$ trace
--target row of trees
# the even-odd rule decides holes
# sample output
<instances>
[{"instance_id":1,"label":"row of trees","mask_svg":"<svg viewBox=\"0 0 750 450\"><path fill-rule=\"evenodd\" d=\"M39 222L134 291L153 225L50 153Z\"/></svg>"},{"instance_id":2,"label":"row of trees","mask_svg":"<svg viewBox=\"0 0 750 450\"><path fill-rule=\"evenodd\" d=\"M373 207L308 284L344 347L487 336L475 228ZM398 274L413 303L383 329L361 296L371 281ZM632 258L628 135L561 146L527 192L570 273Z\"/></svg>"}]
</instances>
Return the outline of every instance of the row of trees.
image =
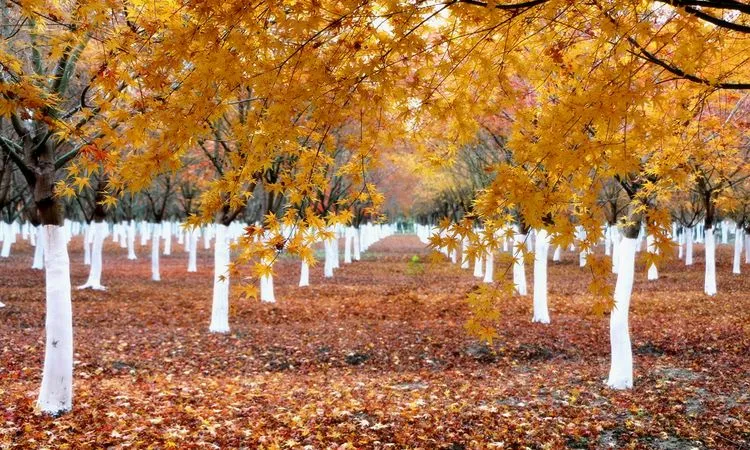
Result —
<instances>
[{"instance_id":1,"label":"row of trees","mask_svg":"<svg viewBox=\"0 0 750 450\"><path fill-rule=\"evenodd\" d=\"M694 190L708 196L704 221L710 231L718 208L728 213L739 207L722 206L745 162L744 105L740 90L750 89L746 38L750 8L737 1L595 1L539 0L515 2L448 1L402 2L347 1L254 2L164 2L14 0L2 6L0 148L26 185L26 191L45 234L48 314L45 366L72 369L72 349L69 264L62 225L64 200L94 185L95 207L112 208L122 198L160 183L163 192L147 201L153 211L165 214L171 175L193 159L204 161L192 184L201 194L189 222L228 225L244 214L262 187L264 213L263 226L248 229L237 264L250 264L256 276L267 273L279 248L309 259L309 245L322 237L330 227L373 212L383 201L370 174L389 153L414 154L433 165L445 165L471 145L491 146L484 175L474 171L479 165L465 165L473 188L484 186L470 203L458 202L462 193L452 193L436 211L457 220L448 233L432 241L436 246L457 245L466 238L475 253L492 242L476 238L476 224L489 231L518 223L521 237L531 229L544 231L558 245L576 241L585 250L599 240L606 210L600 198L607 185L619 185L628 203L621 210L618 279L613 298L602 275L610 270L601 258L588 258L594 277L591 289L614 303L613 329L626 329L636 237L645 221L659 255L667 254L673 194ZM42 392L70 390L45 375ZM70 405L41 403L44 410L56 413ZM629 387L627 377L611 382L614 387Z\"/></svg>"}]
</instances>

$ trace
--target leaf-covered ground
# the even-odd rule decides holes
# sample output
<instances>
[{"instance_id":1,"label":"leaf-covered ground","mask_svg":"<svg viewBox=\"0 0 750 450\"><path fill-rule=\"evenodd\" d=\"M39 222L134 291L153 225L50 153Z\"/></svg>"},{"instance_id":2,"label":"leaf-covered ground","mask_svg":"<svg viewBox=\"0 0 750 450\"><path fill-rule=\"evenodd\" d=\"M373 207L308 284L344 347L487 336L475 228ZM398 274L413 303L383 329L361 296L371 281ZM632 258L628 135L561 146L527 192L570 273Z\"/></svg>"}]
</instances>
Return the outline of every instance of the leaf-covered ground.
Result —
<instances>
[{"instance_id":1,"label":"leaf-covered ground","mask_svg":"<svg viewBox=\"0 0 750 450\"><path fill-rule=\"evenodd\" d=\"M731 275L731 245L718 246L718 295L712 299L703 295L702 249L698 248L695 267L685 268L677 260L660 269L661 280L647 283L644 268L639 264L631 312L631 331L635 355L635 389L624 392L608 390L603 383L608 370L609 339L607 318L590 315L591 300L586 294L587 272L577 267L577 254L565 253L563 263L550 263L550 325L531 324L531 297L514 298L504 306L500 337L488 348L465 334L465 295L478 284L471 274L444 262L425 263L422 274L407 262L415 255L425 256L427 251L414 236L394 236L374 245L361 261L338 269L334 280L323 280L321 265L311 271L311 288L297 288L299 263L281 259L275 280L277 305L231 297L231 335L209 334L212 278L211 251L200 249L198 273L188 274L182 246L173 244L172 256L161 257L162 282L151 282L147 247L138 248L139 261L126 261L126 250L108 241L105 251L103 280L108 292L74 291L75 395L73 412L55 419L33 410L41 375L44 344L44 273L30 269L32 247L19 241L9 259L0 261L0 341L0 447L21 448L439 448L652 448L659 449L750 448L750 277ZM74 287L87 279L79 238L70 244Z\"/></svg>"}]
</instances>

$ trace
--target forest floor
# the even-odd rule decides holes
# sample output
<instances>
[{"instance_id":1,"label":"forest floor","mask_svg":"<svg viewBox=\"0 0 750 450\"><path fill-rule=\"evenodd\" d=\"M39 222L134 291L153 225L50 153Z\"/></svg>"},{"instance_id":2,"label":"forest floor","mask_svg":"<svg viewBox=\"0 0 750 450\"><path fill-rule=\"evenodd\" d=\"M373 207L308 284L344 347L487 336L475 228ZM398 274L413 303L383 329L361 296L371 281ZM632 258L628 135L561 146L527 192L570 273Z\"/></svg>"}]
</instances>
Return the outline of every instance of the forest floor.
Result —
<instances>
[{"instance_id":1,"label":"forest floor","mask_svg":"<svg viewBox=\"0 0 750 450\"><path fill-rule=\"evenodd\" d=\"M616 392L604 386L609 364L608 317L591 315L592 299L585 291L589 272L577 266L577 254L565 252L561 263L550 263L549 278L551 325L531 324L531 297L515 297L504 305L498 340L488 347L465 334L466 294L478 285L471 273L444 262L425 262L423 273L416 273L408 262L416 254L426 261L427 249L413 236L393 236L372 246L361 261L337 269L335 279L324 280L322 263L311 270L311 288L297 288L299 262L281 259L276 265L276 305L231 295L230 334L209 334L212 285L212 251L200 249L197 273L186 273L187 258L181 245L173 243L171 256L161 256L161 282L150 282L149 249L137 246L138 261L127 261L126 250L107 240L102 280L107 292L74 290L88 277L79 237L71 241L75 355L74 410L58 419L39 414L34 407L40 381L44 349L44 273L30 269L33 248L19 240L10 258L0 260L0 315L0 448L385 448L559 448L750 449L750 276L731 274L731 245L718 246L718 295L711 299L703 294L703 248L697 247L695 265L686 268L676 259L660 269L660 280L648 283L642 262L638 264L630 320L634 352L635 388Z\"/></svg>"}]
</instances>

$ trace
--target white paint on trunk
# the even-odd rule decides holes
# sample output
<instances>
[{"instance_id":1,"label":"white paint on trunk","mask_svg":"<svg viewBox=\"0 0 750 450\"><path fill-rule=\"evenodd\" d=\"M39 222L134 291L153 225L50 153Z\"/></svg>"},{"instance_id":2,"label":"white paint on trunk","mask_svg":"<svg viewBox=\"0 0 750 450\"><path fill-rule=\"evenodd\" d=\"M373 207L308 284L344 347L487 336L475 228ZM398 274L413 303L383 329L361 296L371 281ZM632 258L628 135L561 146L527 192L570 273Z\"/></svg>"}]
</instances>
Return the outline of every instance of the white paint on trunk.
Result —
<instances>
[{"instance_id":1,"label":"white paint on trunk","mask_svg":"<svg viewBox=\"0 0 750 450\"><path fill-rule=\"evenodd\" d=\"M152 280L155 281L160 281L159 252L160 254L160 232L161 226L157 223L152 227L151 250L151 258Z\"/></svg>"},{"instance_id":2,"label":"white paint on trunk","mask_svg":"<svg viewBox=\"0 0 750 450\"><path fill-rule=\"evenodd\" d=\"M612 273L617 274L619 270L619 262L620 244L623 237L620 233L618 227L613 227L612 232L612 239L613 243L612 252Z\"/></svg>"},{"instance_id":3,"label":"white paint on trunk","mask_svg":"<svg viewBox=\"0 0 750 450\"><path fill-rule=\"evenodd\" d=\"M633 367L631 343L628 319L630 302L634 278L635 264L635 257L637 246L637 239L623 237L619 245L619 266L614 295L614 308L611 313L610 322L611 364L607 385L614 389L628 389L633 387Z\"/></svg>"},{"instance_id":4,"label":"white paint on trunk","mask_svg":"<svg viewBox=\"0 0 750 450\"><path fill-rule=\"evenodd\" d=\"M549 233L546 230L542 229L537 232L536 247L534 261L533 316L532 321L546 324L550 323L547 298L547 268L548 250L550 243Z\"/></svg>"},{"instance_id":5,"label":"white paint on trunk","mask_svg":"<svg viewBox=\"0 0 750 450\"><path fill-rule=\"evenodd\" d=\"M474 259L474 271L473 273L474 277L478 278L482 278L483 276L483 260L481 256L476 256Z\"/></svg>"},{"instance_id":6,"label":"white paint on trunk","mask_svg":"<svg viewBox=\"0 0 750 450\"><path fill-rule=\"evenodd\" d=\"M527 295L527 286L525 274L525 267L522 248L523 248L526 235L522 234L514 234L513 251L513 255L514 260L513 269L513 279L516 292L520 295L523 296Z\"/></svg>"},{"instance_id":7,"label":"white paint on trunk","mask_svg":"<svg viewBox=\"0 0 750 450\"><path fill-rule=\"evenodd\" d=\"M338 269L340 266L339 259L340 261L339 241L338 237L338 233L334 229L334 236L331 241L331 246L332 264L334 269Z\"/></svg>"},{"instance_id":8,"label":"white paint on trunk","mask_svg":"<svg viewBox=\"0 0 750 450\"><path fill-rule=\"evenodd\" d=\"M135 223L132 219L127 225L126 233L127 235L128 260L136 260L137 258L135 251L135 243L136 227Z\"/></svg>"},{"instance_id":9,"label":"white paint on trunk","mask_svg":"<svg viewBox=\"0 0 750 450\"><path fill-rule=\"evenodd\" d=\"M492 283L494 280L494 250L490 249L486 252L485 262L485 266L483 282L486 283Z\"/></svg>"},{"instance_id":10,"label":"white paint on trunk","mask_svg":"<svg viewBox=\"0 0 750 450\"><path fill-rule=\"evenodd\" d=\"M84 265L91 265L91 248L93 240L93 232L92 225L90 222L86 227L83 239L84 251Z\"/></svg>"},{"instance_id":11,"label":"white paint on trunk","mask_svg":"<svg viewBox=\"0 0 750 450\"><path fill-rule=\"evenodd\" d=\"M198 235L199 231L198 228L193 228L186 231L188 234L186 238L189 247L188 251L189 253L188 264L187 272L197 272L197 257Z\"/></svg>"},{"instance_id":12,"label":"white paint on trunk","mask_svg":"<svg viewBox=\"0 0 750 450\"><path fill-rule=\"evenodd\" d=\"M605 255L607 256L611 256L612 239L611 232L612 227L608 226L606 226L604 236L605 234Z\"/></svg>"},{"instance_id":13,"label":"white paint on trunk","mask_svg":"<svg viewBox=\"0 0 750 450\"><path fill-rule=\"evenodd\" d=\"M107 222L94 222L92 225L93 242L90 271L88 278L85 284L78 287L78 289L84 289L88 288L96 290L107 290L101 283L101 277L103 258L103 243L109 231Z\"/></svg>"},{"instance_id":14,"label":"white paint on trunk","mask_svg":"<svg viewBox=\"0 0 750 450\"><path fill-rule=\"evenodd\" d=\"M353 259L357 261L361 260L360 243L360 230L355 228L353 232Z\"/></svg>"},{"instance_id":15,"label":"white paint on trunk","mask_svg":"<svg viewBox=\"0 0 750 450\"><path fill-rule=\"evenodd\" d=\"M270 303L274 303L276 302L274 293L273 274L261 276L260 283L260 298L261 302ZM266 265L270 262L266 261Z\"/></svg>"},{"instance_id":16,"label":"white paint on trunk","mask_svg":"<svg viewBox=\"0 0 750 450\"><path fill-rule=\"evenodd\" d=\"M36 243L33 261L32 265L32 269L40 270L44 269L44 251L45 247L44 240L45 233L42 225L38 225L31 234L31 236L36 235L35 241Z\"/></svg>"},{"instance_id":17,"label":"white paint on trunk","mask_svg":"<svg viewBox=\"0 0 750 450\"><path fill-rule=\"evenodd\" d=\"M41 388L39 394L37 405L42 412L55 414L70 410L72 406L73 390L73 335L70 268L67 246L67 238L63 227L45 224L44 229L46 247L45 252L46 316L45 325L45 354Z\"/></svg>"},{"instance_id":18,"label":"white paint on trunk","mask_svg":"<svg viewBox=\"0 0 750 450\"><path fill-rule=\"evenodd\" d=\"M2 249L0 252L0 256L4 258L8 258L11 250L11 246L15 240L15 236L13 232L12 225L6 222L2 222L2 226L3 242Z\"/></svg>"},{"instance_id":19,"label":"white paint on trunk","mask_svg":"<svg viewBox=\"0 0 750 450\"><path fill-rule=\"evenodd\" d=\"M333 278L333 272L334 266L333 261L333 257L332 240L327 238L324 242L324 252L325 256L324 265L324 278Z\"/></svg>"},{"instance_id":20,"label":"white paint on trunk","mask_svg":"<svg viewBox=\"0 0 750 450\"><path fill-rule=\"evenodd\" d=\"M212 315L209 330L215 333L227 333L230 331L228 322L229 306L229 277L230 251L228 231L228 227L222 224L215 224L215 231L214 256L214 276L212 310Z\"/></svg>"},{"instance_id":21,"label":"white paint on trunk","mask_svg":"<svg viewBox=\"0 0 750 450\"><path fill-rule=\"evenodd\" d=\"M171 222L163 222L162 225L162 236L164 240L164 250L163 254L168 256L171 255L171 247L172 239L171 226Z\"/></svg>"},{"instance_id":22,"label":"white paint on trunk","mask_svg":"<svg viewBox=\"0 0 750 450\"><path fill-rule=\"evenodd\" d=\"M693 264L693 243L694 231L692 227L686 227L684 231L685 233L685 265L689 266Z\"/></svg>"},{"instance_id":23,"label":"white paint on trunk","mask_svg":"<svg viewBox=\"0 0 750 450\"><path fill-rule=\"evenodd\" d=\"M469 265L468 250L468 240L466 239L462 239L461 246L461 263L460 267L463 269L467 269L471 266Z\"/></svg>"},{"instance_id":24,"label":"white paint on trunk","mask_svg":"<svg viewBox=\"0 0 750 450\"><path fill-rule=\"evenodd\" d=\"M553 261L557 262L561 261L561 256L562 246L558 245L557 245L553 254Z\"/></svg>"},{"instance_id":25,"label":"white paint on trunk","mask_svg":"<svg viewBox=\"0 0 750 450\"><path fill-rule=\"evenodd\" d=\"M741 227L737 227L735 233L734 244L733 267L733 274L741 274L741 259L743 240L743 231Z\"/></svg>"},{"instance_id":26,"label":"white paint on trunk","mask_svg":"<svg viewBox=\"0 0 750 450\"><path fill-rule=\"evenodd\" d=\"M353 235L351 227L345 227L345 239L344 260L344 264L348 264L352 263L352 235Z\"/></svg>"},{"instance_id":27,"label":"white paint on trunk","mask_svg":"<svg viewBox=\"0 0 750 450\"><path fill-rule=\"evenodd\" d=\"M647 249L648 253L656 253L657 251L655 244L655 240L654 235L648 234L646 239L647 243ZM658 270L656 265L652 263L649 266L647 276L647 280L658 280Z\"/></svg>"},{"instance_id":28,"label":"white paint on trunk","mask_svg":"<svg viewBox=\"0 0 750 450\"><path fill-rule=\"evenodd\" d=\"M302 260L301 263L300 275L299 286L302 287L309 286L309 264L304 260Z\"/></svg>"},{"instance_id":29,"label":"white paint on trunk","mask_svg":"<svg viewBox=\"0 0 750 450\"><path fill-rule=\"evenodd\" d=\"M707 295L712 296L716 295L717 291L715 255L715 243L714 228L705 228L705 268L704 287L704 291Z\"/></svg>"}]
</instances>

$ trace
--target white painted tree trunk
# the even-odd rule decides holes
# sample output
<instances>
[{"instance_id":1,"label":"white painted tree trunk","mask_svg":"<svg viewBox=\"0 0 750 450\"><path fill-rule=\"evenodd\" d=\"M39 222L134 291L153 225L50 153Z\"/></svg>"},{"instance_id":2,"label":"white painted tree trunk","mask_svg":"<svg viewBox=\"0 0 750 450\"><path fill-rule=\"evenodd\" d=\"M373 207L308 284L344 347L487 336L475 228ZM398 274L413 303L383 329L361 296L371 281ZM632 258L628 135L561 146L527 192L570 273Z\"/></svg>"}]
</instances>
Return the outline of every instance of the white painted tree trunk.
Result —
<instances>
[{"instance_id":1,"label":"white painted tree trunk","mask_svg":"<svg viewBox=\"0 0 750 450\"><path fill-rule=\"evenodd\" d=\"M3 233L4 237L3 242L2 249L0 252L0 256L4 258L8 258L11 250L11 246L15 240L13 231L11 223L2 222Z\"/></svg>"},{"instance_id":2,"label":"white painted tree trunk","mask_svg":"<svg viewBox=\"0 0 750 450\"><path fill-rule=\"evenodd\" d=\"M229 277L230 251L228 231L228 227L222 224L215 224L215 231L214 256L214 278L211 322L209 328L210 331L216 333L227 333L230 331L228 322L229 308Z\"/></svg>"},{"instance_id":3,"label":"white painted tree trunk","mask_svg":"<svg viewBox=\"0 0 750 450\"><path fill-rule=\"evenodd\" d=\"M302 260L301 263L300 275L299 286L302 287L309 286L309 264L304 260Z\"/></svg>"},{"instance_id":4,"label":"white painted tree trunk","mask_svg":"<svg viewBox=\"0 0 750 450\"><path fill-rule=\"evenodd\" d=\"M723 244L727 244L728 242L729 221L725 220L721 222L721 232L722 238L721 243Z\"/></svg>"},{"instance_id":5,"label":"white painted tree trunk","mask_svg":"<svg viewBox=\"0 0 750 450\"><path fill-rule=\"evenodd\" d=\"M164 250L163 254L167 256L171 255L172 234L171 231L171 222L162 222L162 236L164 240Z\"/></svg>"},{"instance_id":6,"label":"white painted tree trunk","mask_svg":"<svg viewBox=\"0 0 750 450\"><path fill-rule=\"evenodd\" d=\"M44 225L45 247L45 284L46 288L45 353L42 381L37 404L41 411L50 414L57 414L71 409L73 394L73 335L70 268L67 247L67 238L63 227L52 225Z\"/></svg>"},{"instance_id":7,"label":"white painted tree trunk","mask_svg":"<svg viewBox=\"0 0 750 450\"><path fill-rule=\"evenodd\" d=\"M135 251L135 243L136 227L135 222L132 220L128 223L126 233L127 231L127 242L128 256L128 260L136 260L137 258Z\"/></svg>"},{"instance_id":8,"label":"white painted tree trunk","mask_svg":"<svg viewBox=\"0 0 750 450\"><path fill-rule=\"evenodd\" d=\"M345 238L344 261L345 264L350 264L352 261L352 235L353 235L351 227L345 227Z\"/></svg>"},{"instance_id":9,"label":"white painted tree trunk","mask_svg":"<svg viewBox=\"0 0 750 450\"><path fill-rule=\"evenodd\" d=\"M360 243L360 230L356 228L353 231L353 259L357 261L361 260Z\"/></svg>"},{"instance_id":10,"label":"white painted tree trunk","mask_svg":"<svg viewBox=\"0 0 750 450\"><path fill-rule=\"evenodd\" d=\"M210 249L211 233L211 228L207 226L203 230L203 239L204 249L206 250Z\"/></svg>"},{"instance_id":11,"label":"white painted tree trunk","mask_svg":"<svg viewBox=\"0 0 750 450\"><path fill-rule=\"evenodd\" d=\"M129 223L127 222L123 222L125 223L119 225L120 241L120 247L123 248L128 248L128 235Z\"/></svg>"},{"instance_id":12,"label":"white painted tree trunk","mask_svg":"<svg viewBox=\"0 0 750 450\"><path fill-rule=\"evenodd\" d=\"M36 235L37 237L35 239L36 244L34 252L34 256L32 265L32 269L40 270L44 269L44 253L45 245L44 241L45 235L44 229L42 225L39 225L32 231L31 236Z\"/></svg>"},{"instance_id":13,"label":"white painted tree trunk","mask_svg":"<svg viewBox=\"0 0 750 450\"><path fill-rule=\"evenodd\" d=\"M464 238L461 243L461 263L460 267L463 269L467 269L471 266L469 264L468 251L468 241Z\"/></svg>"},{"instance_id":14,"label":"white painted tree trunk","mask_svg":"<svg viewBox=\"0 0 750 450\"><path fill-rule=\"evenodd\" d=\"M612 239L611 232L612 227L608 226L605 229L605 255L607 256L611 256Z\"/></svg>"},{"instance_id":15,"label":"white painted tree trunk","mask_svg":"<svg viewBox=\"0 0 750 450\"><path fill-rule=\"evenodd\" d=\"M746 233L745 236L744 249L745 247L745 264L750 263L750 233Z\"/></svg>"},{"instance_id":16,"label":"white painted tree trunk","mask_svg":"<svg viewBox=\"0 0 750 450\"><path fill-rule=\"evenodd\" d=\"M324 265L324 278L333 278L333 267L334 269L333 261L332 246L331 239L326 239L324 242L324 252L325 256Z\"/></svg>"},{"instance_id":17,"label":"white painted tree trunk","mask_svg":"<svg viewBox=\"0 0 750 450\"><path fill-rule=\"evenodd\" d=\"M611 364L607 385L614 389L628 389L633 387L633 367L631 343L628 319L630 302L634 278L635 264L635 257L637 245L637 239L630 238L623 236L619 245L619 266L614 295L614 308L611 313L610 322Z\"/></svg>"},{"instance_id":18,"label":"white painted tree trunk","mask_svg":"<svg viewBox=\"0 0 750 450\"><path fill-rule=\"evenodd\" d=\"M546 324L550 323L547 298L547 264L549 243L550 241L548 232L542 229L537 232L536 246L534 262L533 315L532 321Z\"/></svg>"},{"instance_id":19,"label":"white painted tree trunk","mask_svg":"<svg viewBox=\"0 0 750 450\"><path fill-rule=\"evenodd\" d=\"M478 278L482 278L483 276L483 260L481 256L476 256L474 259L474 271L473 273L474 277Z\"/></svg>"},{"instance_id":20,"label":"white painted tree trunk","mask_svg":"<svg viewBox=\"0 0 750 450\"><path fill-rule=\"evenodd\" d=\"M557 262L561 261L561 256L562 246L558 245L557 245L553 254L553 261Z\"/></svg>"},{"instance_id":21,"label":"white painted tree trunk","mask_svg":"<svg viewBox=\"0 0 750 450\"><path fill-rule=\"evenodd\" d=\"M619 270L619 261L620 243L623 237L617 227L613 227L612 232L612 239L613 243L612 252L612 273L617 274Z\"/></svg>"},{"instance_id":22,"label":"white painted tree trunk","mask_svg":"<svg viewBox=\"0 0 750 450\"><path fill-rule=\"evenodd\" d=\"M188 268L187 271L192 273L193 272L197 272L197 256L198 228L192 228L186 231L187 235L185 239L188 244L189 248Z\"/></svg>"},{"instance_id":23,"label":"white painted tree trunk","mask_svg":"<svg viewBox=\"0 0 750 450\"><path fill-rule=\"evenodd\" d=\"M261 276L260 283L260 296L261 302L270 303L274 303L276 302L274 293L273 274Z\"/></svg>"},{"instance_id":24,"label":"white painted tree trunk","mask_svg":"<svg viewBox=\"0 0 750 450\"><path fill-rule=\"evenodd\" d=\"M160 240L161 224L158 223L154 224L152 229L151 246L151 258L152 280L155 281L160 281L160 269L159 264L160 244Z\"/></svg>"},{"instance_id":25,"label":"white painted tree trunk","mask_svg":"<svg viewBox=\"0 0 750 450\"><path fill-rule=\"evenodd\" d=\"M714 228L705 228L705 268L704 287L704 291L707 295L712 296L716 295L717 291L715 255L715 243Z\"/></svg>"},{"instance_id":26,"label":"white painted tree trunk","mask_svg":"<svg viewBox=\"0 0 750 450\"><path fill-rule=\"evenodd\" d=\"M485 263L484 277L483 281L485 283L492 283L494 280L494 250L490 249L486 252Z\"/></svg>"},{"instance_id":27,"label":"white painted tree trunk","mask_svg":"<svg viewBox=\"0 0 750 450\"><path fill-rule=\"evenodd\" d=\"M681 233L678 238L677 243L678 241L678 259L683 259L684 255L684 233Z\"/></svg>"},{"instance_id":28,"label":"white painted tree trunk","mask_svg":"<svg viewBox=\"0 0 750 450\"><path fill-rule=\"evenodd\" d=\"M652 263L648 268L647 279L650 280L658 280L658 270L656 265ZM647 237L647 249L648 253L656 253L655 240L653 235L649 234Z\"/></svg>"},{"instance_id":29,"label":"white painted tree trunk","mask_svg":"<svg viewBox=\"0 0 750 450\"><path fill-rule=\"evenodd\" d=\"M140 223L140 229L139 227L140 235L140 244L141 246L145 246L149 238L149 226L148 222L144 221Z\"/></svg>"},{"instance_id":30,"label":"white painted tree trunk","mask_svg":"<svg viewBox=\"0 0 750 450\"><path fill-rule=\"evenodd\" d=\"M340 257L339 244L338 233L334 230L334 236L331 240L331 246L332 264L334 269L338 269L340 266L340 260L339 262Z\"/></svg>"},{"instance_id":31,"label":"white painted tree trunk","mask_svg":"<svg viewBox=\"0 0 750 450\"><path fill-rule=\"evenodd\" d=\"M685 265L689 266L693 265L693 245L694 229L691 227L685 227Z\"/></svg>"},{"instance_id":32,"label":"white painted tree trunk","mask_svg":"<svg viewBox=\"0 0 750 450\"><path fill-rule=\"evenodd\" d=\"M522 296L527 295L527 286L525 274L525 267L522 250L526 236L522 234L515 234L513 245L513 255L514 260L513 269L513 279L515 288L517 293Z\"/></svg>"},{"instance_id":33,"label":"white painted tree trunk","mask_svg":"<svg viewBox=\"0 0 750 450\"><path fill-rule=\"evenodd\" d=\"M91 265L91 248L93 241L93 232L92 225L90 222L86 227L83 238L84 252L84 265Z\"/></svg>"},{"instance_id":34,"label":"white painted tree trunk","mask_svg":"<svg viewBox=\"0 0 750 450\"><path fill-rule=\"evenodd\" d=\"M733 267L733 274L741 274L741 260L743 240L743 230L739 227L737 227L735 233L734 244Z\"/></svg>"},{"instance_id":35,"label":"white painted tree trunk","mask_svg":"<svg viewBox=\"0 0 750 450\"><path fill-rule=\"evenodd\" d=\"M105 222L95 222L91 225L93 229L93 241L90 270L88 278L85 284L78 287L78 289L84 289L88 288L96 290L107 290L101 283L101 277L103 257L103 247L104 241L108 233L108 224Z\"/></svg>"}]
</instances>

